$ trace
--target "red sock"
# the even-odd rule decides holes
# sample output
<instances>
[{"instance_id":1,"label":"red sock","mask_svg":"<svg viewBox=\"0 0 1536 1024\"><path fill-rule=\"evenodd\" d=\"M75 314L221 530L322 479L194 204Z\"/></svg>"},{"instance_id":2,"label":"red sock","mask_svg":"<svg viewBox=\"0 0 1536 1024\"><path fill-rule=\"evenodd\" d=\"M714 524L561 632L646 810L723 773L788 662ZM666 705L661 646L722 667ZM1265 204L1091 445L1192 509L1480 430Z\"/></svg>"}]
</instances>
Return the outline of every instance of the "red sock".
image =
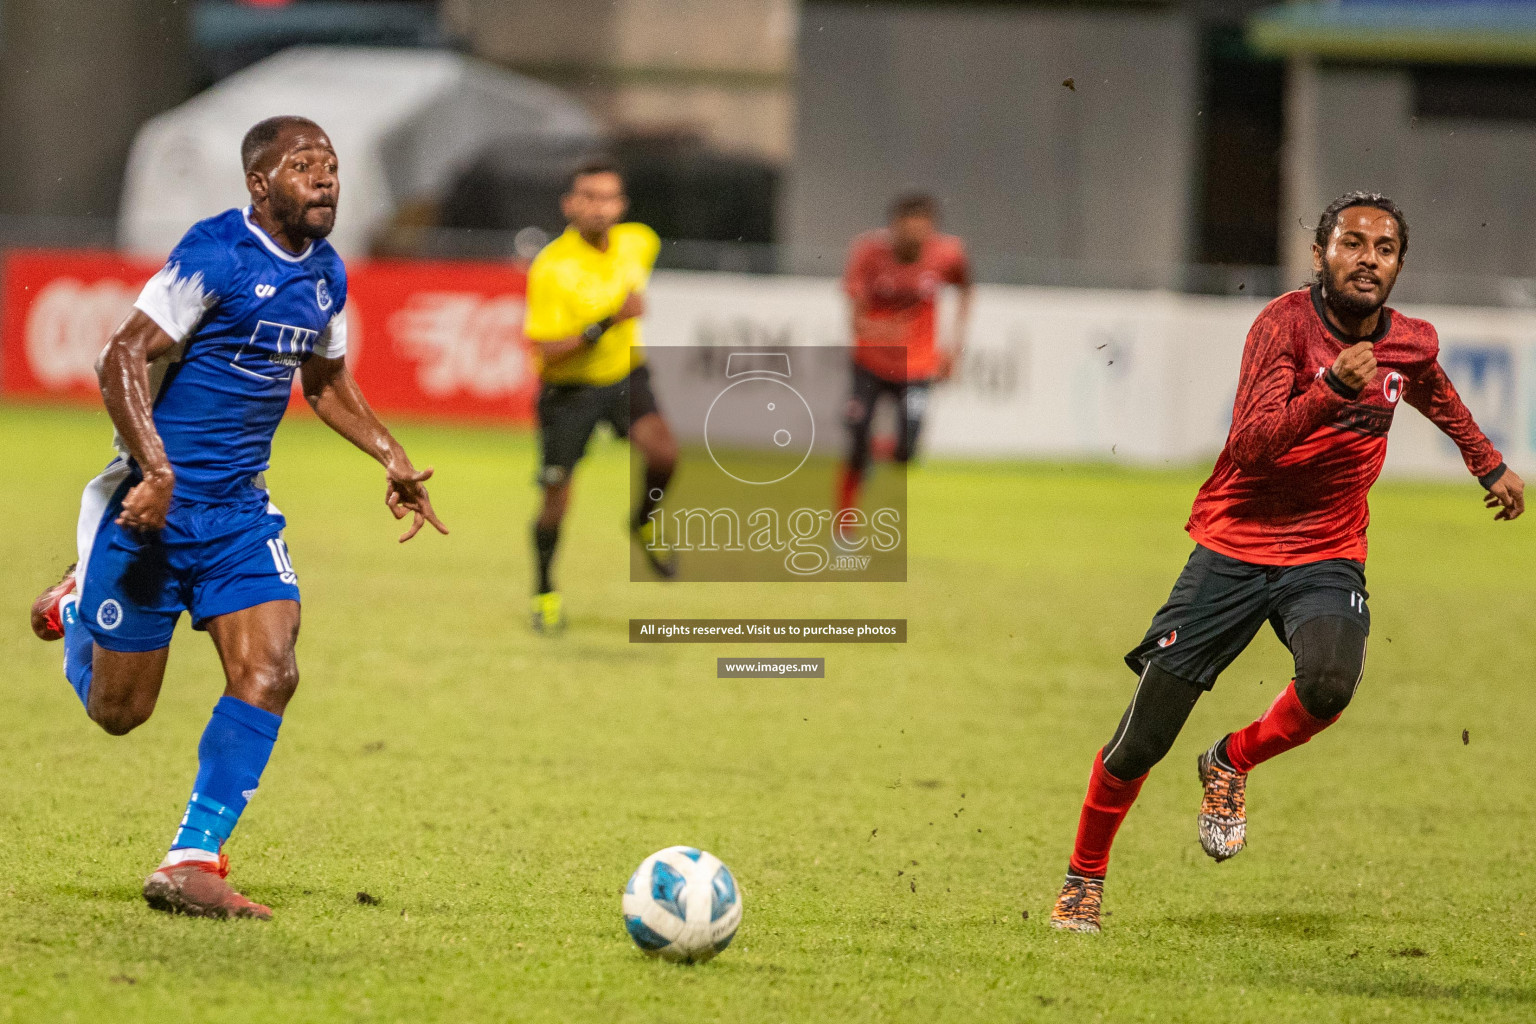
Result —
<instances>
[{"instance_id":1,"label":"red sock","mask_svg":"<svg viewBox=\"0 0 1536 1024\"><path fill-rule=\"evenodd\" d=\"M1229 763L1240 772L1247 772L1257 765L1306 742L1338 719L1338 715L1325 721L1307 713L1296 694L1293 680L1259 719L1228 737L1226 747Z\"/></svg>"},{"instance_id":2,"label":"red sock","mask_svg":"<svg viewBox=\"0 0 1536 1024\"><path fill-rule=\"evenodd\" d=\"M1104 768L1101 751L1095 757L1088 789L1081 814L1075 846L1069 864L1071 873L1088 877L1103 878L1106 872L1112 843L1120 825L1134 802L1147 775L1129 781L1118 779Z\"/></svg>"},{"instance_id":3,"label":"red sock","mask_svg":"<svg viewBox=\"0 0 1536 1024\"><path fill-rule=\"evenodd\" d=\"M861 474L848 465L841 466L838 484L838 511L856 508L861 481Z\"/></svg>"}]
</instances>

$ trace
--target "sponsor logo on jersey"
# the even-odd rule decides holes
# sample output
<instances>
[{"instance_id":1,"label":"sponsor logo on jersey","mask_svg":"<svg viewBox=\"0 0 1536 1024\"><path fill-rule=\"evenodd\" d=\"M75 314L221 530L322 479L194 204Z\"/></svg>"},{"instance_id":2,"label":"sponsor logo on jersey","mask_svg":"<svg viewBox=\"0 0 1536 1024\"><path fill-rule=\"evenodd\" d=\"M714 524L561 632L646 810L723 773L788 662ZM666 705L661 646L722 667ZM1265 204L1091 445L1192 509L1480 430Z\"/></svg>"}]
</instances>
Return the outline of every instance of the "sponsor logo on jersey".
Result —
<instances>
[{"instance_id":1,"label":"sponsor logo on jersey","mask_svg":"<svg viewBox=\"0 0 1536 1024\"><path fill-rule=\"evenodd\" d=\"M254 289L255 295L259 298L263 299L272 297L275 294L276 286L271 284L257 284Z\"/></svg>"},{"instance_id":2,"label":"sponsor logo on jersey","mask_svg":"<svg viewBox=\"0 0 1536 1024\"><path fill-rule=\"evenodd\" d=\"M1403 375L1393 370L1384 377L1382 385L1383 394L1389 403L1396 404L1400 399L1404 382Z\"/></svg>"},{"instance_id":3,"label":"sponsor logo on jersey","mask_svg":"<svg viewBox=\"0 0 1536 1024\"><path fill-rule=\"evenodd\" d=\"M1157 642L1158 648L1166 648L1174 644L1177 639L1177 630L1175 629L1170 631L1167 635L1161 638Z\"/></svg>"},{"instance_id":4,"label":"sponsor logo on jersey","mask_svg":"<svg viewBox=\"0 0 1536 1024\"><path fill-rule=\"evenodd\" d=\"M236 354L232 362L235 369L263 380L288 380L292 375L293 371L311 356L319 331L263 320L258 322L250 338Z\"/></svg>"},{"instance_id":5,"label":"sponsor logo on jersey","mask_svg":"<svg viewBox=\"0 0 1536 1024\"><path fill-rule=\"evenodd\" d=\"M114 599L108 598L99 606L96 617L97 623L100 627L106 630L113 630L121 624L122 618L122 609L119 603Z\"/></svg>"},{"instance_id":6,"label":"sponsor logo on jersey","mask_svg":"<svg viewBox=\"0 0 1536 1024\"><path fill-rule=\"evenodd\" d=\"M1392 423L1394 410L1392 406L1376 406L1357 402L1344 408L1331 424L1335 429L1370 436L1386 436Z\"/></svg>"},{"instance_id":7,"label":"sponsor logo on jersey","mask_svg":"<svg viewBox=\"0 0 1536 1024\"><path fill-rule=\"evenodd\" d=\"M322 311L328 311L332 305L332 299L327 285L325 280L322 278L316 281L316 299L318 307Z\"/></svg>"}]
</instances>

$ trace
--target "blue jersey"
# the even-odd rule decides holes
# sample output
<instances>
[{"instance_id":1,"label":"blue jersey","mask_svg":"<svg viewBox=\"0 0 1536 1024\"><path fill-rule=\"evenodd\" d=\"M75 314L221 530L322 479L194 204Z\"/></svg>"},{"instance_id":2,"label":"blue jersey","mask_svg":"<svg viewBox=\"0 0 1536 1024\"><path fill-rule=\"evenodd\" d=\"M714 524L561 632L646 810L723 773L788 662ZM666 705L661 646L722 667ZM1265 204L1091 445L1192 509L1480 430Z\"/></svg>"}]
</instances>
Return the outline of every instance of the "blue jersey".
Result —
<instances>
[{"instance_id":1,"label":"blue jersey","mask_svg":"<svg viewBox=\"0 0 1536 1024\"><path fill-rule=\"evenodd\" d=\"M269 464L272 438L290 400L294 372L313 355L338 359L346 353L345 306L347 291L344 263L329 242L313 239L299 255L284 250L251 219L250 208L230 210L195 224L173 250L164 266L146 285L135 304L177 343L151 367L154 422L176 476L175 496L193 501L226 502L265 497L262 474Z\"/></svg>"}]
</instances>

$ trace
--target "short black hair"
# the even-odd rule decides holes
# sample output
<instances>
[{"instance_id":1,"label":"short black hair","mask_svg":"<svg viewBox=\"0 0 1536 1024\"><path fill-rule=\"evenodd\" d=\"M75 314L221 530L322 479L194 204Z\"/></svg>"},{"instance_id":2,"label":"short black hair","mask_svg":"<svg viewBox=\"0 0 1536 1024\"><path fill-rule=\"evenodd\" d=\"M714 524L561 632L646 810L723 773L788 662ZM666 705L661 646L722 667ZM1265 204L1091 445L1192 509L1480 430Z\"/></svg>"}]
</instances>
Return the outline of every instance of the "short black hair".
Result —
<instances>
[{"instance_id":1,"label":"short black hair","mask_svg":"<svg viewBox=\"0 0 1536 1024\"><path fill-rule=\"evenodd\" d=\"M939 211L938 201L930 194L922 192L910 192L897 196L889 206L889 215L892 220L910 216L923 216L936 221Z\"/></svg>"},{"instance_id":2,"label":"short black hair","mask_svg":"<svg viewBox=\"0 0 1536 1024\"><path fill-rule=\"evenodd\" d=\"M1399 256L1405 255L1408 247L1409 237L1409 225L1402 211L1392 199L1381 193L1360 191L1351 191L1340 196L1327 205L1317 226L1314 242L1324 250L1343 210L1354 207L1368 207L1381 210L1392 216L1398 224L1400 240Z\"/></svg>"},{"instance_id":3,"label":"short black hair","mask_svg":"<svg viewBox=\"0 0 1536 1024\"><path fill-rule=\"evenodd\" d=\"M279 115L264 119L250 128L242 139L241 152L242 169L248 172L252 170L256 161L275 140L288 128L298 126L320 128L313 120L297 115Z\"/></svg>"},{"instance_id":4,"label":"short black hair","mask_svg":"<svg viewBox=\"0 0 1536 1024\"><path fill-rule=\"evenodd\" d=\"M583 159L574 166L570 174L568 185L573 190L578 178L600 174L615 174L623 182L625 177L623 169L617 161L606 155L592 155Z\"/></svg>"}]
</instances>

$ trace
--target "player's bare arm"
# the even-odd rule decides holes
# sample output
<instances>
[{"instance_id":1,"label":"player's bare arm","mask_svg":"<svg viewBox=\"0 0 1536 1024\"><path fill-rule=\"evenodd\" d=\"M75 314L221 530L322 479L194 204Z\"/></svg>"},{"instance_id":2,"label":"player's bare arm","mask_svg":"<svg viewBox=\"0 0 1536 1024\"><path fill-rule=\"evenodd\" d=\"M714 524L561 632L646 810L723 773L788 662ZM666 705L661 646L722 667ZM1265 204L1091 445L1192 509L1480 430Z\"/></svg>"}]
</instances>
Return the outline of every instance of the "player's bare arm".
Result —
<instances>
[{"instance_id":1,"label":"player's bare arm","mask_svg":"<svg viewBox=\"0 0 1536 1024\"><path fill-rule=\"evenodd\" d=\"M403 543L413 538L428 522L440 533L446 535L449 531L434 512L425 483L433 474L432 467L417 471L403 448L376 416L346 366L344 359L328 359L315 356L306 361L301 370L302 385L306 401L324 423L382 464L387 473L386 505L397 520L413 513L413 524L399 540Z\"/></svg>"},{"instance_id":2,"label":"player's bare arm","mask_svg":"<svg viewBox=\"0 0 1536 1024\"><path fill-rule=\"evenodd\" d=\"M110 339L98 363L98 380L106 409L127 450L141 469L143 479L125 495L117 524L141 530L159 530L164 528L176 478L153 420L149 364L172 347L176 342L142 311L134 310Z\"/></svg>"},{"instance_id":3,"label":"player's bare arm","mask_svg":"<svg viewBox=\"0 0 1536 1024\"><path fill-rule=\"evenodd\" d=\"M622 322L643 316L646 309L644 293L631 291L625 298L618 309L612 314L599 320L583 329L580 333L551 341L538 343L547 366L554 366L591 347L612 327Z\"/></svg>"},{"instance_id":4,"label":"player's bare arm","mask_svg":"<svg viewBox=\"0 0 1536 1024\"><path fill-rule=\"evenodd\" d=\"M951 378L955 367L963 357L974 295L974 286L968 282L957 286L957 304L952 332L948 345L941 350L938 379L947 380Z\"/></svg>"}]
</instances>

